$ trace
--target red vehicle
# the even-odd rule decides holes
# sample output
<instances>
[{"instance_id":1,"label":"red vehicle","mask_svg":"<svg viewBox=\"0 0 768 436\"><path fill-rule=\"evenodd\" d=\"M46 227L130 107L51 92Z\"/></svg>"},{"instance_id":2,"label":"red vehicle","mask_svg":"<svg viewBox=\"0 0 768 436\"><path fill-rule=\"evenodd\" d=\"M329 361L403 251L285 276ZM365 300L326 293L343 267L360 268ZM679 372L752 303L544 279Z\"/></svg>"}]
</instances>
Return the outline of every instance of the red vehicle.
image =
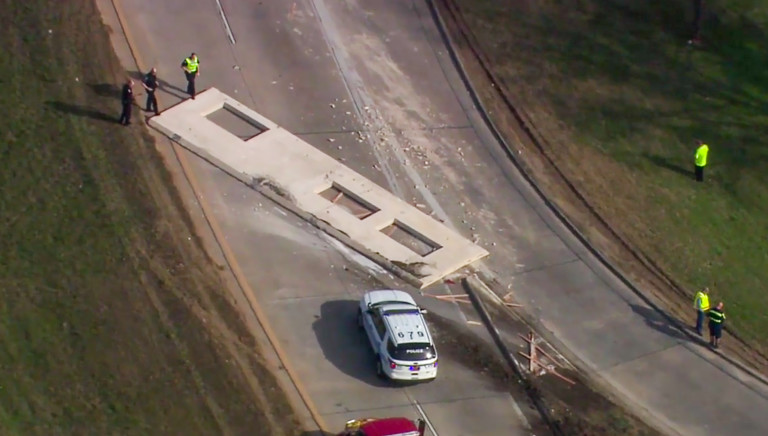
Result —
<instances>
[{"instance_id":1,"label":"red vehicle","mask_svg":"<svg viewBox=\"0 0 768 436\"><path fill-rule=\"evenodd\" d=\"M415 422L405 418L396 417L379 419L375 418L370 418L351 420L346 423L345 430L337 435L339 436L424 436L426 426L426 422L422 420Z\"/></svg>"}]
</instances>

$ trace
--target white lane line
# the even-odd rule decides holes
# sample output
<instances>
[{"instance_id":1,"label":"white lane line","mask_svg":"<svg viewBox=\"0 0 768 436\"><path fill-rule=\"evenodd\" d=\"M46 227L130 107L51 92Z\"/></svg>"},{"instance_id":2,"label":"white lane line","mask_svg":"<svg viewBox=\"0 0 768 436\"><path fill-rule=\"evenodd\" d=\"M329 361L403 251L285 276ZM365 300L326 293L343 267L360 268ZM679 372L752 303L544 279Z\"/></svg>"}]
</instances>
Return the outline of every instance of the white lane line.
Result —
<instances>
[{"instance_id":1,"label":"white lane line","mask_svg":"<svg viewBox=\"0 0 768 436\"><path fill-rule=\"evenodd\" d=\"M417 401L413 400L413 404L417 409L420 415L421 415L430 431L433 436L438 436L438 434L421 406Z\"/></svg>"},{"instance_id":2,"label":"white lane line","mask_svg":"<svg viewBox=\"0 0 768 436\"><path fill-rule=\"evenodd\" d=\"M216 0L217 7L222 20L224 24L225 30L230 41L233 46L236 43L234 35L232 31L220 0Z\"/></svg>"}]
</instances>

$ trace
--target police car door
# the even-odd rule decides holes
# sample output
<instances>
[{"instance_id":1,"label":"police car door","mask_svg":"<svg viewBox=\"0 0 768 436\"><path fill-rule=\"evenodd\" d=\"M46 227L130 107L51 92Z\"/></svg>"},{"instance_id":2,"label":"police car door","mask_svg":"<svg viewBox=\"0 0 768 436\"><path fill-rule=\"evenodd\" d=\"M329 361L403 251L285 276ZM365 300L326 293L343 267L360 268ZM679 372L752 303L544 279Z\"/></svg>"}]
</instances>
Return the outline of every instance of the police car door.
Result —
<instances>
[{"instance_id":1,"label":"police car door","mask_svg":"<svg viewBox=\"0 0 768 436\"><path fill-rule=\"evenodd\" d=\"M365 330L372 348L378 352L378 344L376 328L374 324L374 317L379 316L377 311L374 309L368 309L364 314L364 328Z\"/></svg>"},{"instance_id":2,"label":"police car door","mask_svg":"<svg viewBox=\"0 0 768 436\"><path fill-rule=\"evenodd\" d=\"M382 315L379 310L374 310L371 316L371 335L370 333L371 344L374 350L378 353L381 347L383 341L386 334L386 329Z\"/></svg>"}]
</instances>

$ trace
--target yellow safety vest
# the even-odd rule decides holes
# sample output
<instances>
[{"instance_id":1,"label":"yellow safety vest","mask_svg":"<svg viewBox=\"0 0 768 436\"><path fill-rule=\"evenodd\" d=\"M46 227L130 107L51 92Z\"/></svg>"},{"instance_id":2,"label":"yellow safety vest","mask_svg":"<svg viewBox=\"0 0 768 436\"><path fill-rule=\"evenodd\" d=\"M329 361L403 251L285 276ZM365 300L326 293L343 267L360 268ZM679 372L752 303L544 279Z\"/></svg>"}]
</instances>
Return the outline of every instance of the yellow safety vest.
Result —
<instances>
[{"instance_id":1,"label":"yellow safety vest","mask_svg":"<svg viewBox=\"0 0 768 436\"><path fill-rule=\"evenodd\" d=\"M197 72L198 68L199 61L196 59L193 60L192 58L186 58L186 62L187 68L190 73L194 73Z\"/></svg>"},{"instance_id":2,"label":"yellow safety vest","mask_svg":"<svg viewBox=\"0 0 768 436\"><path fill-rule=\"evenodd\" d=\"M699 167L705 167L707 164L707 160L709 148L707 144L703 144L697 148L695 155L695 165Z\"/></svg>"},{"instance_id":3,"label":"yellow safety vest","mask_svg":"<svg viewBox=\"0 0 768 436\"><path fill-rule=\"evenodd\" d=\"M696 307L696 309L704 311L708 311L710 306L709 302L708 295L700 291L695 296L694 304L696 304L696 301L700 300L700 307Z\"/></svg>"}]
</instances>

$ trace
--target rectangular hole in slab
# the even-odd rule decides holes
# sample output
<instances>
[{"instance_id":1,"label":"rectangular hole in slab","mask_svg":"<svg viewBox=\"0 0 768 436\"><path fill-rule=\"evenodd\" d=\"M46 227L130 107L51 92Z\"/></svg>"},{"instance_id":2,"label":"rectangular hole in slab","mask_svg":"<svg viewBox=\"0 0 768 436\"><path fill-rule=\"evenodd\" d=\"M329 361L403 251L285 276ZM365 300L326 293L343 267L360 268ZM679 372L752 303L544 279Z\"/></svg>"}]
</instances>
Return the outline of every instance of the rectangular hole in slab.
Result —
<instances>
[{"instance_id":1,"label":"rectangular hole in slab","mask_svg":"<svg viewBox=\"0 0 768 436\"><path fill-rule=\"evenodd\" d=\"M379 209L343 187L334 182L331 187L319 193L320 196L343 209L353 215L362 220L379 211Z\"/></svg>"},{"instance_id":2,"label":"rectangular hole in slab","mask_svg":"<svg viewBox=\"0 0 768 436\"><path fill-rule=\"evenodd\" d=\"M246 141L262 133L268 129L256 121L247 116L231 106L225 103L223 107L207 115L206 118L220 127L226 130L244 141Z\"/></svg>"},{"instance_id":3,"label":"rectangular hole in slab","mask_svg":"<svg viewBox=\"0 0 768 436\"><path fill-rule=\"evenodd\" d=\"M399 221L395 220L393 223L379 230L384 234L395 240L395 241L423 257L443 247Z\"/></svg>"}]
</instances>

